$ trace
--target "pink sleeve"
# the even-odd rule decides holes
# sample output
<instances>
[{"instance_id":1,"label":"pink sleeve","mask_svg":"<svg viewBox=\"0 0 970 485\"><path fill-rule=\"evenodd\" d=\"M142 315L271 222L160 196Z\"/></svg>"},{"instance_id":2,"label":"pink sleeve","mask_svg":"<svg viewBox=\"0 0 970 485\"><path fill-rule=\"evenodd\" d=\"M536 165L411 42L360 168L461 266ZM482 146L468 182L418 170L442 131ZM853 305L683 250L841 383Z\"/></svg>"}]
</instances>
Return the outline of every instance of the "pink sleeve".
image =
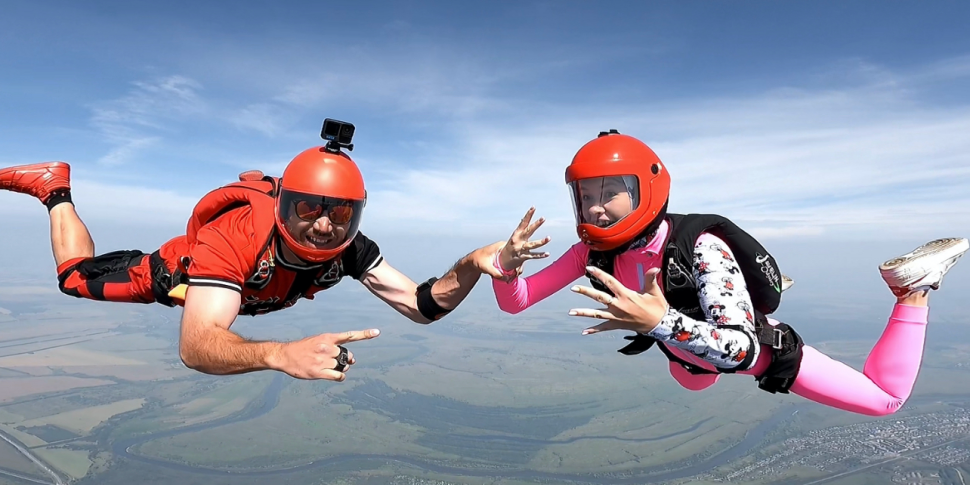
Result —
<instances>
[{"instance_id":1,"label":"pink sleeve","mask_svg":"<svg viewBox=\"0 0 970 485\"><path fill-rule=\"evenodd\" d=\"M517 277L509 283L496 279L492 279L493 288L499 308L507 313L516 314L549 296L585 274L586 259L588 252L587 248L578 242L551 264L534 275L525 278Z\"/></svg>"},{"instance_id":2,"label":"pink sleeve","mask_svg":"<svg viewBox=\"0 0 970 485\"><path fill-rule=\"evenodd\" d=\"M716 383L720 376L719 374L692 374L685 369L678 363L670 361L669 366L671 376L683 387L692 391L699 391L707 388Z\"/></svg>"}]
</instances>

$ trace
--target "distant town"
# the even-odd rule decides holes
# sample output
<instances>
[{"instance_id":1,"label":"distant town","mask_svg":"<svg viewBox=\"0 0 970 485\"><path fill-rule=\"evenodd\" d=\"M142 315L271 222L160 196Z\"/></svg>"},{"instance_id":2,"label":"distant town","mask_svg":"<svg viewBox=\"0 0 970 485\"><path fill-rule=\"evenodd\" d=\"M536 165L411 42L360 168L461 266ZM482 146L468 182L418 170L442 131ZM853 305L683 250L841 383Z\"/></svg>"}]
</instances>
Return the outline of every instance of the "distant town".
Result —
<instances>
[{"instance_id":1,"label":"distant town","mask_svg":"<svg viewBox=\"0 0 970 485\"><path fill-rule=\"evenodd\" d=\"M955 410L947 412L932 413L898 419L888 419L806 432L802 436L791 438L770 447L771 452L754 462L727 472L717 472L706 475L705 479L724 482L757 481L771 477L778 478L794 467L814 468L830 475L817 479L819 483L841 476L905 460L916 460L941 467L953 467L970 461L970 451L966 442L970 439L970 410ZM893 467L892 482L917 484L942 483L936 473L918 473L918 466ZM970 479L956 470L963 480L957 482Z\"/></svg>"}]
</instances>

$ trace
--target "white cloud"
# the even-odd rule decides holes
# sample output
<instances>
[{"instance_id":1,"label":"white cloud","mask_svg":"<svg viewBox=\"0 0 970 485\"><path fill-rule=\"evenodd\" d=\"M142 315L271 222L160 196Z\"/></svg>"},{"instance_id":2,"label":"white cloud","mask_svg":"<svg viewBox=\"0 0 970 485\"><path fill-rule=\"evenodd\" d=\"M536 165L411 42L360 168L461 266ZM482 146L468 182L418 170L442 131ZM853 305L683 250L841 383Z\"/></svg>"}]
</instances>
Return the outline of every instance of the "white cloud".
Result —
<instances>
[{"instance_id":1,"label":"white cloud","mask_svg":"<svg viewBox=\"0 0 970 485\"><path fill-rule=\"evenodd\" d=\"M147 187L109 184L89 179L73 179L72 184L72 198L76 204L79 215L84 221L106 222L110 221L124 225L129 224L135 226L169 226L184 227L195 205L203 194L191 195L180 194L173 191ZM6 217L28 217L47 213L45 208L35 199L24 194L12 193L4 191L0 193L0 213Z\"/></svg>"},{"instance_id":2,"label":"white cloud","mask_svg":"<svg viewBox=\"0 0 970 485\"><path fill-rule=\"evenodd\" d=\"M253 130L270 137L274 136L282 132L287 124L286 120L289 119L279 106L271 103L262 102L248 105L238 110L234 110L233 114L229 117L229 122L240 128L247 130Z\"/></svg>"},{"instance_id":3,"label":"white cloud","mask_svg":"<svg viewBox=\"0 0 970 485\"><path fill-rule=\"evenodd\" d=\"M173 75L148 82L144 81L134 82L134 88L122 97L93 105L91 123L113 148L97 161L103 165L111 166L125 164L141 150L157 143L161 140L161 133L172 134L172 121L200 115L207 110L206 104L197 92L203 87L194 80L184 76Z\"/></svg>"},{"instance_id":4,"label":"white cloud","mask_svg":"<svg viewBox=\"0 0 970 485\"><path fill-rule=\"evenodd\" d=\"M611 108L548 106L521 106L521 113L498 128L492 119L478 119L452 126L458 140L441 152L422 153L436 168L380 174L380 187L375 190L368 215L372 222L432 231L471 230L513 226L525 209L534 204L554 224L571 225L572 215L562 173L575 151L601 129L615 128L643 139L655 149L674 176L671 210L677 212L716 212L725 214L769 238L812 236L848 237L875 230L887 237L906 237L917 233L930 237L966 233L970 225L970 127L970 103L942 106L921 102L914 94L928 74L922 71L902 74L881 73L873 84L815 91L784 89L742 98L699 99L678 105L643 103ZM928 68L938 80L941 71L965 75L964 70L943 68L941 62Z\"/></svg>"},{"instance_id":5,"label":"white cloud","mask_svg":"<svg viewBox=\"0 0 970 485\"><path fill-rule=\"evenodd\" d=\"M910 73L909 77L912 81L924 83L943 81L950 81L970 77L970 55L964 55L945 59L938 61L932 62L925 66L922 66L915 71Z\"/></svg>"},{"instance_id":6,"label":"white cloud","mask_svg":"<svg viewBox=\"0 0 970 485\"><path fill-rule=\"evenodd\" d=\"M380 56L367 52L359 52L352 64L340 69L312 67L289 77L282 84L281 92L272 98L276 102L297 107L304 107L329 102L351 102L357 105L376 105L391 106L398 111L442 115L471 115L502 101L485 94L499 82L503 74L469 60L464 56L427 49L418 56L389 56L383 51Z\"/></svg>"},{"instance_id":7,"label":"white cloud","mask_svg":"<svg viewBox=\"0 0 970 485\"><path fill-rule=\"evenodd\" d=\"M817 236L824 233L824 228L820 226L802 225L792 225L794 226L774 227L764 227L754 226L746 228L746 231L759 240L763 240L807 236Z\"/></svg>"},{"instance_id":8,"label":"white cloud","mask_svg":"<svg viewBox=\"0 0 970 485\"><path fill-rule=\"evenodd\" d=\"M132 134L126 138L123 136L114 137L113 141L118 144L105 155L98 160L98 163L107 166L115 166L124 164L140 150L148 147L159 142L160 137L142 137Z\"/></svg>"},{"instance_id":9,"label":"white cloud","mask_svg":"<svg viewBox=\"0 0 970 485\"><path fill-rule=\"evenodd\" d=\"M548 220L545 230L568 234L574 220L563 178L564 169L577 149L600 130L612 128L640 137L656 150L675 178L670 210L677 212L716 212L725 214L764 238L846 236L873 230L889 236L960 234L970 227L970 159L970 103L933 104L919 97L926 84L967 77L970 58L958 58L904 73L856 62L856 72L867 82L816 89L781 87L757 95L692 99L678 102L632 101L624 105L550 104L523 101L486 93L501 75L465 84L488 69L475 65L437 66L427 59L392 80L371 78L368 69L320 76L314 81L296 81L264 99L236 109L215 109L199 96L200 83L178 75L138 85L129 95L99 108L94 121L117 145L103 160L120 163L134 152L155 142L169 120L206 114L206 123L243 126L272 137L302 106L337 96L375 97L397 109L421 112L421 123L440 125L433 140L414 140L414 148L376 159L360 148L353 155L365 170L370 196L365 225L395 231L506 235L530 205ZM100 184L86 198L86 212L116 216L115 195L135 214L153 207L181 222L197 195ZM283 169L280 162L264 169ZM83 179L76 190L85 191Z\"/></svg>"}]
</instances>

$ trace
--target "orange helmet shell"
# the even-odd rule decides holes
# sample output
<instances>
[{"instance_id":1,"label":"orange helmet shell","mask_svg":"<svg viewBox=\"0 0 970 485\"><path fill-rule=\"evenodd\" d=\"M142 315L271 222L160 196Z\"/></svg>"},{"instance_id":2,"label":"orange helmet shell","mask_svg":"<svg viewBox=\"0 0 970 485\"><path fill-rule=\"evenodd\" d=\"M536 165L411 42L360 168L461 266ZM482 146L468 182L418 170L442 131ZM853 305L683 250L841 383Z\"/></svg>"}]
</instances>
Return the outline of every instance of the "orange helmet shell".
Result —
<instances>
[{"instance_id":1,"label":"orange helmet shell","mask_svg":"<svg viewBox=\"0 0 970 485\"><path fill-rule=\"evenodd\" d=\"M357 166L349 156L343 152L333 153L321 146L308 149L300 153L288 164L281 178L281 188L295 192L339 198L361 200L365 199L365 189L362 175Z\"/></svg>"},{"instance_id":2,"label":"orange helmet shell","mask_svg":"<svg viewBox=\"0 0 970 485\"><path fill-rule=\"evenodd\" d=\"M287 246L300 258L312 262L322 262L336 257L352 242L356 234L360 216L340 246L333 249L312 249L299 244L285 227L280 206L280 200L285 192L366 202L366 192L363 177L355 162L344 152L329 152L322 145L305 150L292 159L285 169L281 178L276 201L276 224Z\"/></svg>"},{"instance_id":3,"label":"orange helmet shell","mask_svg":"<svg viewBox=\"0 0 970 485\"><path fill-rule=\"evenodd\" d=\"M614 132L601 133L599 137L586 143L575 155L564 173L567 185L582 179L601 177L631 175L638 178L640 203L632 212L613 225L605 228L577 221L577 233L581 241L598 251L605 251L616 248L636 237L660 216L669 196L671 178L664 165L652 149L636 138Z\"/></svg>"}]
</instances>

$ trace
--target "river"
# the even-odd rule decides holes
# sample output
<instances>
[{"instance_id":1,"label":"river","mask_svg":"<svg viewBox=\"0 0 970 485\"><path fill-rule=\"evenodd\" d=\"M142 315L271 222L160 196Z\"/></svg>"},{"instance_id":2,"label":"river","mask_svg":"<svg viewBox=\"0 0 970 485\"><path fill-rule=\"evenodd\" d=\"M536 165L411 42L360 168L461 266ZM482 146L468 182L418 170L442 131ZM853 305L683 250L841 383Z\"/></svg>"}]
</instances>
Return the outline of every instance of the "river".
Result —
<instances>
[{"instance_id":1,"label":"river","mask_svg":"<svg viewBox=\"0 0 970 485\"><path fill-rule=\"evenodd\" d=\"M348 454L331 457L284 469L237 471L220 470L177 463L131 453L131 449L149 441L204 430L255 419L272 411L277 405L286 382L285 375L276 375L263 395L240 413L208 422L116 441L112 445L112 450L115 455L144 464L189 473L216 476L242 476L247 477L284 475L343 464L349 461L373 463L377 465L390 462L404 464L427 471L456 476L497 477L525 480L567 481L594 484L629 484L685 478L702 474L729 463L748 454L764 439L767 434L789 419L800 406L785 406L746 434L745 438L730 448L706 460L676 470L666 470L659 467L648 467L636 470L635 474L606 473L595 475L566 475L525 470L485 467L477 463L469 463L467 467L445 465L401 455ZM573 438L568 441L546 441L523 438L489 436L489 440L510 442L559 444L584 439L596 439L605 437L583 437ZM653 441L696 430L703 422L671 435L642 439L625 439L624 441L644 442Z\"/></svg>"}]
</instances>

